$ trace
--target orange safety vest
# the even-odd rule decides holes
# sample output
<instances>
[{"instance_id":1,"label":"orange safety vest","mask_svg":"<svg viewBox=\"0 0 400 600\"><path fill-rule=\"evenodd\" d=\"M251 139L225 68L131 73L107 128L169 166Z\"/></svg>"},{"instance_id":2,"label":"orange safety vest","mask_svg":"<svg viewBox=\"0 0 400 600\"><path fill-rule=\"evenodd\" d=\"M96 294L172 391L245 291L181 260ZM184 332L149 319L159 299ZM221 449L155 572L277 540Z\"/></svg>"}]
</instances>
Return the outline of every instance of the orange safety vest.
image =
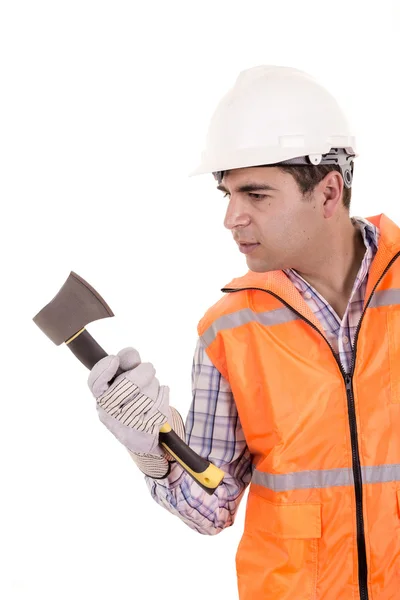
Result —
<instances>
[{"instance_id":1,"label":"orange safety vest","mask_svg":"<svg viewBox=\"0 0 400 600\"><path fill-rule=\"evenodd\" d=\"M204 314L197 327L209 358L230 384L253 463L243 534L235 557L240 600L400 600L400 228L383 214L367 218L380 229L378 250L370 269L362 315L355 334L351 372L347 374L326 338L322 326L287 276L281 271L260 273L248 272L244 277L233 279L222 291L227 293Z\"/></svg>"}]
</instances>

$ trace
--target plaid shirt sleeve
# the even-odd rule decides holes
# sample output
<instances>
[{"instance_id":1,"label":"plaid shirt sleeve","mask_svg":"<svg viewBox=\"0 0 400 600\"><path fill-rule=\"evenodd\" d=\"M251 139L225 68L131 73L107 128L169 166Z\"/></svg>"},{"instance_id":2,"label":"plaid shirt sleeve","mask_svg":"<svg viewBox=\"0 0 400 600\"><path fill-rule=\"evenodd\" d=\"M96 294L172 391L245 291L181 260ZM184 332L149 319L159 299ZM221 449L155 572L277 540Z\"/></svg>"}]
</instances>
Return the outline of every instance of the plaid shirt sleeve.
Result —
<instances>
[{"instance_id":1,"label":"plaid shirt sleeve","mask_svg":"<svg viewBox=\"0 0 400 600\"><path fill-rule=\"evenodd\" d=\"M212 495L208 495L184 470L176 461L172 463L169 475L163 479L156 479L146 476L145 480L155 501L184 522L191 528L205 535L214 535L233 524L234 518L245 489L250 482L252 470L251 456L246 443L229 383L215 367L206 353L202 342L199 337L195 351L192 369L192 400L185 426L187 443L195 452L220 468L225 472L224 479Z\"/></svg>"}]
</instances>

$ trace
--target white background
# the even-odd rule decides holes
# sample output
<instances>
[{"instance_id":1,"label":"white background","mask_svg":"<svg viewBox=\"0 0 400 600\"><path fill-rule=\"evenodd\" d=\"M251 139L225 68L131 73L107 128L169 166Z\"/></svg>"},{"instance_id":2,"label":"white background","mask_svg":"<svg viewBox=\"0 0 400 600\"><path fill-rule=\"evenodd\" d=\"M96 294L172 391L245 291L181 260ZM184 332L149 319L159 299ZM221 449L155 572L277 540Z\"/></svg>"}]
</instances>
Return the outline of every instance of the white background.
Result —
<instances>
[{"instance_id":1,"label":"white background","mask_svg":"<svg viewBox=\"0 0 400 600\"><path fill-rule=\"evenodd\" d=\"M152 500L142 476L124 449L98 420L87 384L87 371L64 346L57 347L33 324L32 317L53 298L73 269L94 286L110 305L116 317L93 323L88 329L111 354L130 344L139 350L143 361L154 362L160 382L170 386L171 403L186 417L191 400L191 368L199 318L220 296L223 285L248 271L246 263L223 224L226 201L216 189L212 176L187 177L199 159L209 118L219 99L232 85L241 70L264 63L293 66L310 72L331 90L344 107L359 139L351 215L371 216L383 212L400 224L398 171L399 149L399 11L393 2L249 1L156 2L70 0L66 2L3 0L0 11L0 127L2 362L0 437L1 466L0 597L6 600L135 599L237 598L234 556L242 532L245 500L241 506L234 526L213 537L198 535Z\"/></svg>"}]
</instances>

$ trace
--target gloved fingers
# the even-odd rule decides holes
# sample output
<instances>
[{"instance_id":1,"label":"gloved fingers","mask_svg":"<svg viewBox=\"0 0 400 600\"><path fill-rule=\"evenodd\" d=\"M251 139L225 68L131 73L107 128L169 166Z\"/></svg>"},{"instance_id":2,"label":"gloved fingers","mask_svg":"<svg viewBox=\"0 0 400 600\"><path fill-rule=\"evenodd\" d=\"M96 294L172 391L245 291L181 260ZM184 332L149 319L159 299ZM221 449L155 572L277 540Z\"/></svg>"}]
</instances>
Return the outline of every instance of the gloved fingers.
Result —
<instances>
[{"instance_id":1,"label":"gloved fingers","mask_svg":"<svg viewBox=\"0 0 400 600\"><path fill-rule=\"evenodd\" d=\"M108 388L108 383L113 377L117 371L119 366L119 356L109 355L97 362L91 370L88 377L88 385L93 395L97 398L103 394Z\"/></svg>"},{"instance_id":2,"label":"gloved fingers","mask_svg":"<svg viewBox=\"0 0 400 600\"><path fill-rule=\"evenodd\" d=\"M147 386L152 386L152 390L154 389L154 384L152 385L152 381L157 381L157 390L158 388L158 381L155 377L156 371L154 367L151 363L140 363L137 367L125 373L125 377L139 387L141 391L145 393L151 397L147 392ZM151 399L155 400L157 398L155 396Z\"/></svg>"},{"instance_id":3,"label":"gloved fingers","mask_svg":"<svg viewBox=\"0 0 400 600\"><path fill-rule=\"evenodd\" d=\"M153 434L137 430L127 426L111 416L96 403L96 407L98 414L100 420L113 435L127 448L132 452L136 452L154 454L163 454L163 451L158 441L158 432Z\"/></svg>"},{"instance_id":4,"label":"gloved fingers","mask_svg":"<svg viewBox=\"0 0 400 600\"><path fill-rule=\"evenodd\" d=\"M132 347L128 347L118 351L117 355L119 358L119 364L120 368L124 371L128 371L136 367L141 363L141 359L140 355L138 351Z\"/></svg>"},{"instance_id":5,"label":"gloved fingers","mask_svg":"<svg viewBox=\"0 0 400 600\"><path fill-rule=\"evenodd\" d=\"M169 386L163 385L159 387L159 391L156 400L154 404L154 409L165 415L166 419L170 422L171 414L169 404L169 396L170 390Z\"/></svg>"},{"instance_id":6,"label":"gloved fingers","mask_svg":"<svg viewBox=\"0 0 400 600\"><path fill-rule=\"evenodd\" d=\"M129 383L126 379L120 386L118 401L106 404L101 403L101 406L110 414L128 426L143 431L148 431L155 432L170 418L171 414L169 408L169 386L160 386L158 381L155 377L149 386L142 392L137 388L133 388L128 392ZM122 395L125 391L125 401Z\"/></svg>"},{"instance_id":7,"label":"gloved fingers","mask_svg":"<svg viewBox=\"0 0 400 600\"><path fill-rule=\"evenodd\" d=\"M165 422L170 414L168 410L169 402L168 394L170 389L165 386L160 387L156 378L153 379L150 385L146 387L147 392L143 392L132 382L122 375L116 379L116 385L111 386L104 394L97 399L98 405L107 412L107 414L129 427L142 431L148 431L155 432ZM154 406L156 401L157 407ZM153 398L149 395L153 394ZM163 412L158 409L161 408Z\"/></svg>"},{"instance_id":8,"label":"gloved fingers","mask_svg":"<svg viewBox=\"0 0 400 600\"><path fill-rule=\"evenodd\" d=\"M160 428L167 420L167 416L158 411L153 409L147 413L142 415L142 417L134 426L136 430L141 431L145 431L154 435L158 436Z\"/></svg>"},{"instance_id":9,"label":"gloved fingers","mask_svg":"<svg viewBox=\"0 0 400 600\"><path fill-rule=\"evenodd\" d=\"M118 352L116 356L112 355L105 357L96 363L90 372L88 379L88 384L94 396L97 398L103 394L108 388L108 383L115 375L119 367L124 371L128 371L135 368L142 362L138 351L131 347L127 347ZM115 381L114 383L118 384L121 380L121 374Z\"/></svg>"},{"instance_id":10,"label":"gloved fingers","mask_svg":"<svg viewBox=\"0 0 400 600\"><path fill-rule=\"evenodd\" d=\"M149 386L144 386L143 390L139 387L122 373L115 381L113 385L109 387L104 394L97 398L98 404L110 415L130 426L135 428L138 423L142 421L144 414L154 412L153 407L159 388L159 384L157 379L153 378Z\"/></svg>"}]
</instances>

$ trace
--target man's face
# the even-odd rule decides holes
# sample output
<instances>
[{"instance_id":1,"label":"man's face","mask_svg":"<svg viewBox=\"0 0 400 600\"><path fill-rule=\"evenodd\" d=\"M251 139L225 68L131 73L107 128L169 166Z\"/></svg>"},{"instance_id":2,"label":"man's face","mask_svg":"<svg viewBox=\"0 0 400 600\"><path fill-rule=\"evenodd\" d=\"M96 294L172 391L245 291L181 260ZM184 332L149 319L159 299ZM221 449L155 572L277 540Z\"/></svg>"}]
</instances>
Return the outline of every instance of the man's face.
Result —
<instances>
[{"instance_id":1,"label":"man's face","mask_svg":"<svg viewBox=\"0 0 400 600\"><path fill-rule=\"evenodd\" d=\"M231 232L236 242L260 243L255 249L245 255L249 270L256 272L264 272L289 268L295 268L301 255L301 262L304 263L304 257L315 252L320 239L323 219L321 209L322 192L316 187L310 201L305 200L294 178L277 167L251 167L226 171L218 189L228 192L226 199L228 204L224 224Z\"/></svg>"}]
</instances>

